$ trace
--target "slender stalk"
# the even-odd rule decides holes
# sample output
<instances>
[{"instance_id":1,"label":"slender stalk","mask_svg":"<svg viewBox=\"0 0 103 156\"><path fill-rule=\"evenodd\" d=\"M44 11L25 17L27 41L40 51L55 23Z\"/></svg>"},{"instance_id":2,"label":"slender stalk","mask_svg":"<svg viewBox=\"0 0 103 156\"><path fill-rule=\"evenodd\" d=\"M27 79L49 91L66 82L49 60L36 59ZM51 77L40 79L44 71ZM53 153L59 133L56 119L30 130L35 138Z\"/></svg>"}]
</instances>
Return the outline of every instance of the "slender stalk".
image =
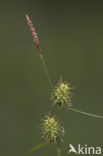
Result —
<instances>
[{"instance_id":1,"label":"slender stalk","mask_svg":"<svg viewBox=\"0 0 103 156\"><path fill-rule=\"evenodd\" d=\"M68 109L81 114L93 117L98 118L99 118L103 119L103 116L99 116L99 115L92 114L78 110L70 107L68 107Z\"/></svg>"},{"instance_id":2,"label":"slender stalk","mask_svg":"<svg viewBox=\"0 0 103 156\"><path fill-rule=\"evenodd\" d=\"M59 112L61 110L61 106L59 104L57 111Z\"/></svg>"},{"instance_id":3,"label":"slender stalk","mask_svg":"<svg viewBox=\"0 0 103 156\"><path fill-rule=\"evenodd\" d=\"M28 151L26 152L25 156L28 156L30 153L35 151L47 145L49 143L45 142L47 143L40 144L34 147Z\"/></svg>"},{"instance_id":4,"label":"slender stalk","mask_svg":"<svg viewBox=\"0 0 103 156\"><path fill-rule=\"evenodd\" d=\"M58 147L57 150L57 156L61 156L61 151Z\"/></svg>"},{"instance_id":5,"label":"slender stalk","mask_svg":"<svg viewBox=\"0 0 103 156\"><path fill-rule=\"evenodd\" d=\"M47 68L46 64L44 60L43 55L42 56L39 52L40 58L41 60L46 74L48 80L51 87L51 89L53 89L53 85L49 74Z\"/></svg>"}]
</instances>

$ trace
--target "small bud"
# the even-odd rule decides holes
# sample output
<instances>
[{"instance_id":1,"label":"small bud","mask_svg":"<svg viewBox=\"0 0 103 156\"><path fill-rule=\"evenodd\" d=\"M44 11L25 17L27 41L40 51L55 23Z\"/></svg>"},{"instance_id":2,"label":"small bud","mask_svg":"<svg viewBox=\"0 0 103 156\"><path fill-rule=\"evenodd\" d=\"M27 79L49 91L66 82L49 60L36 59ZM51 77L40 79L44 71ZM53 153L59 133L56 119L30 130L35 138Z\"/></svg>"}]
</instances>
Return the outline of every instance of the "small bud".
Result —
<instances>
[{"instance_id":1,"label":"small bud","mask_svg":"<svg viewBox=\"0 0 103 156\"><path fill-rule=\"evenodd\" d=\"M63 135L64 137L64 129L60 124L55 118L55 117L46 116L46 117L43 121L41 128L43 136L41 137L43 138L49 143L58 143L56 142L60 140L61 142L62 140Z\"/></svg>"},{"instance_id":2,"label":"small bud","mask_svg":"<svg viewBox=\"0 0 103 156\"><path fill-rule=\"evenodd\" d=\"M51 98L53 101L53 105L57 104L61 107L66 106L71 106L71 89L72 89L69 85L68 83L64 82L63 83L61 79L55 88L54 88Z\"/></svg>"}]
</instances>

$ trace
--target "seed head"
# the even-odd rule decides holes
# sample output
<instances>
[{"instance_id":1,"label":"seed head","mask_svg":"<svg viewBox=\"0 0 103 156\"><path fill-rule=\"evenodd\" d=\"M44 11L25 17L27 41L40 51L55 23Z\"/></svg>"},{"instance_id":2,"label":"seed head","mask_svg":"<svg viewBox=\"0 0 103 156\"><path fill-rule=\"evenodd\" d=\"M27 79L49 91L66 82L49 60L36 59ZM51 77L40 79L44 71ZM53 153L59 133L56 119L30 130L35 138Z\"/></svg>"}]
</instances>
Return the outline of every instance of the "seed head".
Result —
<instances>
[{"instance_id":1,"label":"seed head","mask_svg":"<svg viewBox=\"0 0 103 156\"><path fill-rule=\"evenodd\" d=\"M53 102L53 105L57 104L62 107L65 106L71 106L71 89L72 89L68 83L64 82L63 83L61 79L55 88L54 88L51 98Z\"/></svg>"},{"instance_id":2,"label":"seed head","mask_svg":"<svg viewBox=\"0 0 103 156\"><path fill-rule=\"evenodd\" d=\"M31 32L32 33L33 39L37 48L38 49L40 54L41 54L41 51L39 42L37 34L31 20L28 15L26 15L26 19Z\"/></svg>"},{"instance_id":3,"label":"seed head","mask_svg":"<svg viewBox=\"0 0 103 156\"><path fill-rule=\"evenodd\" d=\"M46 116L46 117L43 121L41 128L43 136L42 136L45 140L46 141L49 143L58 143L56 142L60 140L61 142L62 140L63 135L64 137L64 129L60 124L55 118L55 117Z\"/></svg>"}]
</instances>

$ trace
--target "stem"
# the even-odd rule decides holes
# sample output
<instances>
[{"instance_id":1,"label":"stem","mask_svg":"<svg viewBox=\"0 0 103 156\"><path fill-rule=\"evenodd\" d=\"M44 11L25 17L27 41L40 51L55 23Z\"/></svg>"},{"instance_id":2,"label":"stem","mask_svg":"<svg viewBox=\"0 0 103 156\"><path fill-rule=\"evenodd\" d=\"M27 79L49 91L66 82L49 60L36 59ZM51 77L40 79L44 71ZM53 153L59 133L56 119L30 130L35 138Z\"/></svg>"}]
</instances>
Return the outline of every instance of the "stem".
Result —
<instances>
[{"instance_id":1,"label":"stem","mask_svg":"<svg viewBox=\"0 0 103 156\"><path fill-rule=\"evenodd\" d=\"M59 112L61 110L61 106L58 106L57 111Z\"/></svg>"},{"instance_id":2,"label":"stem","mask_svg":"<svg viewBox=\"0 0 103 156\"><path fill-rule=\"evenodd\" d=\"M25 156L28 156L30 153L35 151L47 145L49 143L45 142L47 143L40 144L34 147L28 151L26 152Z\"/></svg>"},{"instance_id":3,"label":"stem","mask_svg":"<svg viewBox=\"0 0 103 156\"><path fill-rule=\"evenodd\" d=\"M57 150L57 156L61 156L61 151L58 147Z\"/></svg>"},{"instance_id":4,"label":"stem","mask_svg":"<svg viewBox=\"0 0 103 156\"><path fill-rule=\"evenodd\" d=\"M39 53L40 57L40 58L42 62L46 75L48 80L51 87L51 89L53 89L53 85L49 74L47 68L46 64L42 55L40 54Z\"/></svg>"},{"instance_id":5,"label":"stem","mask_svg":"<svg viewBox=\"0 0 103 156\"><path fill-rule=\"evenodd\" d=\"M99 118L103 119L103 116L99 116L99 115L92 114L78 110L70 107L67 108L75 112L89 116L97 118Z\"/></svg>"}]
</instances>

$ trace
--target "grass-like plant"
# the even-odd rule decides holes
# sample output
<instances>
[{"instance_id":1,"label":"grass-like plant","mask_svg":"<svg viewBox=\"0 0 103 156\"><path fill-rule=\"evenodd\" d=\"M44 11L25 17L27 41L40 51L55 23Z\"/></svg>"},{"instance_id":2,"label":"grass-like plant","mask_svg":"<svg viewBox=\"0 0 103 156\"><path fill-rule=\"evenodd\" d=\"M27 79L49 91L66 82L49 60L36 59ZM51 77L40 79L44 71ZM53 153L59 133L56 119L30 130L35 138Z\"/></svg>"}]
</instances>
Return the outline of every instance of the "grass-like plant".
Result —
<instances>
[{"instance_id":1,"label":"grass-like plant","mask_svg":"<svg viewBox=\"0 0 103 156\"><path fill-rule=\"evenodd\" d=\"M28 15L26 15L26 19L31 32L33 37L33 40L38 50L40 58L42 62L48 81L50 85L52 94L51 95L51 100L53 101L53 105L57 105L58 110L56 111L58 112L64 107L65 107L70 110L85 115L97 118L99 118L103 119L103 116L99 116L99 115L92 114L78 110L72 107L71 100L71 92L72 88L69 83L65 82L63 82L61 78L59 82L58 82L56 86L54 86L49 75L46 64L44 60L44 58L41 51L40 45L37 34L33 25ZM30 153L43 147L49 144L54 144L56 148L58 156L61 156L61 153L60 142L63 141L63 137L65 133L63 126L60 123L58 119L56 119L56 114L53 114L55 115L51 117L50 113L49 115L45 116L45 117L42 121L41 127L42 137L44 139L44 143L41 144L36 146L28 151L27 151L25 155L30 155Z\"/></svg>"}]
</instances>

